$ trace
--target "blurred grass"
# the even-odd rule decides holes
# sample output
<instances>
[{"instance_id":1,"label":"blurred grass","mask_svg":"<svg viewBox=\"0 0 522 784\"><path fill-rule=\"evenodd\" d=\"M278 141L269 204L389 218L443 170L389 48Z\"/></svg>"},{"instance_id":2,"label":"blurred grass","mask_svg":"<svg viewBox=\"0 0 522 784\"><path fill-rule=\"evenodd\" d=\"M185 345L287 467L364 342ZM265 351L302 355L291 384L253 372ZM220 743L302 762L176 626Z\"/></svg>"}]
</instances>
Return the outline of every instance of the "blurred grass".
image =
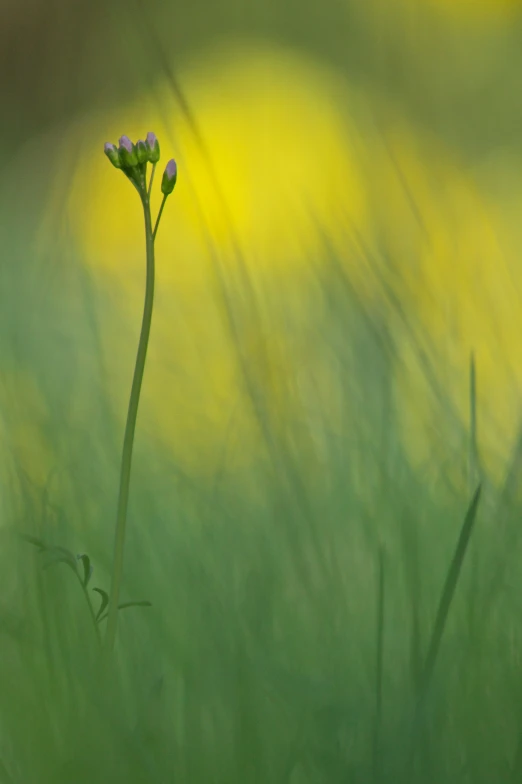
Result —
<instances>
[{"instance_id":1,"label":"blurred grass","mask_svg":"<svg viewBox=\"0 0 522 784\"><path fill-rule=\"evenodd\" d=\"M405 3L390 34L384 26L393 17L359 13L357 30L394 37L410 76L390 66L390 87L378 62L363 82L348 55L340 67L338 39L323 28L307 55L284 46L242 40L238 34L174 70L193 115L182 112L166 73L150 72L153 95L130 94L112 111L90 112L37 137L6 164L2 186L0 321L2 433L2 585L0 611L4 676L0 681L0 781L11 782L330 782L517 782L522 776L520 691L519 468L520 464L518 335L520 322L519 142L506 146L508 118L516 128L517 107L499 93L503 111L493 123L487 101L470 113L451 104L485 51L504 51L516 75L517 24L447 21L435 5L412 18ZM101 154L104 140L153 130L180 162L180 179L158 239L158 297L138 431L122 601L149 598L153 607L128 610L121 617L115 666L108 681L100 675L97 645L81 591L63 565L43 570L41 557L17 537L21 531L90 555L95 567L91 585L108 589L122 425L139 324L144 272L138 203ZM444 72L430 56L441 38L450 42ZM439 20L417 40L403 24ZM480 466L483 484L478 515L472 499ZM314 26L312 11L295 26ZM432 77L442 89L434 101Z\"/></svg>"}]
</instances>

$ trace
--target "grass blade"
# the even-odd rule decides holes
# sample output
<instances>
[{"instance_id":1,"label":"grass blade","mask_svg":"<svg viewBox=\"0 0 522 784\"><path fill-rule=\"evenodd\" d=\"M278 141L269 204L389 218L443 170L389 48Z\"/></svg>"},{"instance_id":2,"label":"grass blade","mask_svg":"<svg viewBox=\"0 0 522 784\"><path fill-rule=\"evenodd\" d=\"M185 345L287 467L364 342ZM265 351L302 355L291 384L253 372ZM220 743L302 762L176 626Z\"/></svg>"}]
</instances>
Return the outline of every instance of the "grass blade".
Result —
<instances>
[{"instance_id":1,"label":"grass blade","mask_svg":"<svg viewBox=\"0 0 522 784\"><path fill-rule=\"evenodd\" d=\"M429 687L435 666L449 612L471 536L476 518L481 492L481 485L478 485L465 517L458 542L446 579L441 597L421 678L420 693L420 700Z\"/></svg>"},{"instance_id":2,"label":"grass blade","mask_svg":"<svg viewBox=\"0 0 522 784\"><path fill-rule=\"evenodd\" d=\"M436 663L440 647L456 588L475 522L482 489L480 483L474 494L466 514L454 554L446 577L437 612L424 665L422 670L413 719L413 729L410 750L408 757L405 781L411 782L413 778L416 755L422 724L421 719Z\"/></svg>"}]
</instances>

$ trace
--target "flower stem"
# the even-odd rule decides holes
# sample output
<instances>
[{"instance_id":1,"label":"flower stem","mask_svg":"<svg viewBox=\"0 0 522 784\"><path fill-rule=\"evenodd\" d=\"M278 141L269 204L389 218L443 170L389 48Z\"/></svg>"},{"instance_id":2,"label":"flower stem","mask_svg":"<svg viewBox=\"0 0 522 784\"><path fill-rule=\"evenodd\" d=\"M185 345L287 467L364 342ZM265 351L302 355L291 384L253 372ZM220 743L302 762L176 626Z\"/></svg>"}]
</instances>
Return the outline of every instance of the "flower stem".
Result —
<instances>
[{"instance_id":1,"label":"flower stem","mask_svg":"<svg viewBox=\"0 0 522 784\"><path fill-rule=\"evenodd\" d=\"M150 180L147 195L150 203L150 196L151 194L154 177L155 172L156 168L156 163L152 164L152 168Z\"/></svg>"},{"instance_id":2,"label":"flower stem","mask_svg":"<svg viewBox=\"0 0 522 784\"><path fill-rule=\"evenodd\" d=\"M163 198L158 214L155 225L152 237L153 237L153 241L155 240L159 225L162 214L166 200L168 195L164 195Z\"/></svg>"},{"instance_id":3,"label":"flower stem","mask_svg":"<svg viewBox=\"0 0 522 784\"><path fill-rule=\"evenodd\" d=\"M154 296L155 263L154 256L154 240L148 192L140 193L144 212L146 245L146 291L141 331L134 372L127 417L121 463L120 480L110 598L105 639L106 654L110 655L114 647L117 625L119 600L123 571L123 561L130 480L135 430L151 325Z\"/></svg>"}]
</instances>

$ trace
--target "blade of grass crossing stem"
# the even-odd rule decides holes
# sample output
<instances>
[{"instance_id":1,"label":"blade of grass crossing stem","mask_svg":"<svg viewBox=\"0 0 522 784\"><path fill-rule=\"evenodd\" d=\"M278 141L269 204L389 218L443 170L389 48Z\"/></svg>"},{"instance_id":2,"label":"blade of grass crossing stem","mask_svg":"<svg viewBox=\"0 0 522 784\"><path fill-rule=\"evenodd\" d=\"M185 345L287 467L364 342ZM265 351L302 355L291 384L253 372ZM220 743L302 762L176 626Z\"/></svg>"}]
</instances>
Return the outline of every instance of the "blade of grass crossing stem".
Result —
<instances>
[{"instance_id":1,"label":"blade of grass crossing stem","mask_svg":"<svg viewBox=\"0 0 522 784\"><path fill-rule=\"evenodd\" d=\"M482 489L480 483L476 489L466 514L454 554L446 577L437 612L424 665L422 669L413 720L413 730L410 749L407 762L405 781L411 782L413 778L418 747L417 741L423 737L421 730L423 711L436 663L440 647L456 588L475 522Z\"/></svg>"},{"instance_id":2,"label":"blade of grass crossing stem","mask_svg":"<svg viewBox=\"0 0 522 784\"><path fill-rule=\"evenodd\" d=\"M419 704L423 701L432 677L446 624L465 556L467 551L476 518L481 492L481 485L479 484L475 492L465 517L452 561L449 568L440 601L420 681Z\"/></svg>"}]
</instances>

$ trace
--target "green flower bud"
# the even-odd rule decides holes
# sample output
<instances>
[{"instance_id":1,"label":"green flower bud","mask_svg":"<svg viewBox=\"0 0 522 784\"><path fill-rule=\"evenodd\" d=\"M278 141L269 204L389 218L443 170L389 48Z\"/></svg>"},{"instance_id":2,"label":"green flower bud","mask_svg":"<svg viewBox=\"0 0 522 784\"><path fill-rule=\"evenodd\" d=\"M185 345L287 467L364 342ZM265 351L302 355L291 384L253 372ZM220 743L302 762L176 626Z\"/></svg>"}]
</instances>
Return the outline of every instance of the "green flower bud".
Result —
<instances>
[{"instance_id":1,"label":"green flower bud","mask_svg":"<svg viewBox=\"0 0 522 784\"><path fill-rule=\"evenodd\" d=\"M128 137L124 135L119 139L119 148L118 152L121 165L122 168L132 168L138 165L138 160L135 147Z\"/></svg>"},{"instance_id":2,"label":"green flower bud","mask_svg":"<svg viewBox=\"0 0 522 784\"><path fill-rule=\"evenodd\" d=\"M107 156L112 164L117 168L121 168L121 165L117 148L114 144L107 142L104 146L104 151Z\"/></svg>"},{"instance_id":3,"label":"green flower bud","mask_svg":"<svg viewBox=\"0 0 522 784\"><path fill-rule=\"evenodd\" d=\"M149 159L149 152L148 148L146 144L143 140L139 140L136 144L136 152L139 165L140 164L146 164Z\"/></svg>"},{"instance_id":4,"label":"green flower bud","mask_svg":"<svg viewBox=\"0 0 522 784\"><path fill-rule=\"evenodd\" d=\"M150 163L154 164L158 162L160 158L160 150L159 143L156 136L153 132L148 132L146 142L148 148L149 154L148 159Z\"/></svg>"},{"instance_id":5,"label":"green flower bud","mask_svg":"<svg viewBox=\"0 0 522 784\"><path fill-rule=\"evenodd\" d=\"M164 195L167 196L173 192L177 179L177 165L174 159L171 159L167 164L164 172L161 186L161 190Z\"/></svg>"}]
</instances>

